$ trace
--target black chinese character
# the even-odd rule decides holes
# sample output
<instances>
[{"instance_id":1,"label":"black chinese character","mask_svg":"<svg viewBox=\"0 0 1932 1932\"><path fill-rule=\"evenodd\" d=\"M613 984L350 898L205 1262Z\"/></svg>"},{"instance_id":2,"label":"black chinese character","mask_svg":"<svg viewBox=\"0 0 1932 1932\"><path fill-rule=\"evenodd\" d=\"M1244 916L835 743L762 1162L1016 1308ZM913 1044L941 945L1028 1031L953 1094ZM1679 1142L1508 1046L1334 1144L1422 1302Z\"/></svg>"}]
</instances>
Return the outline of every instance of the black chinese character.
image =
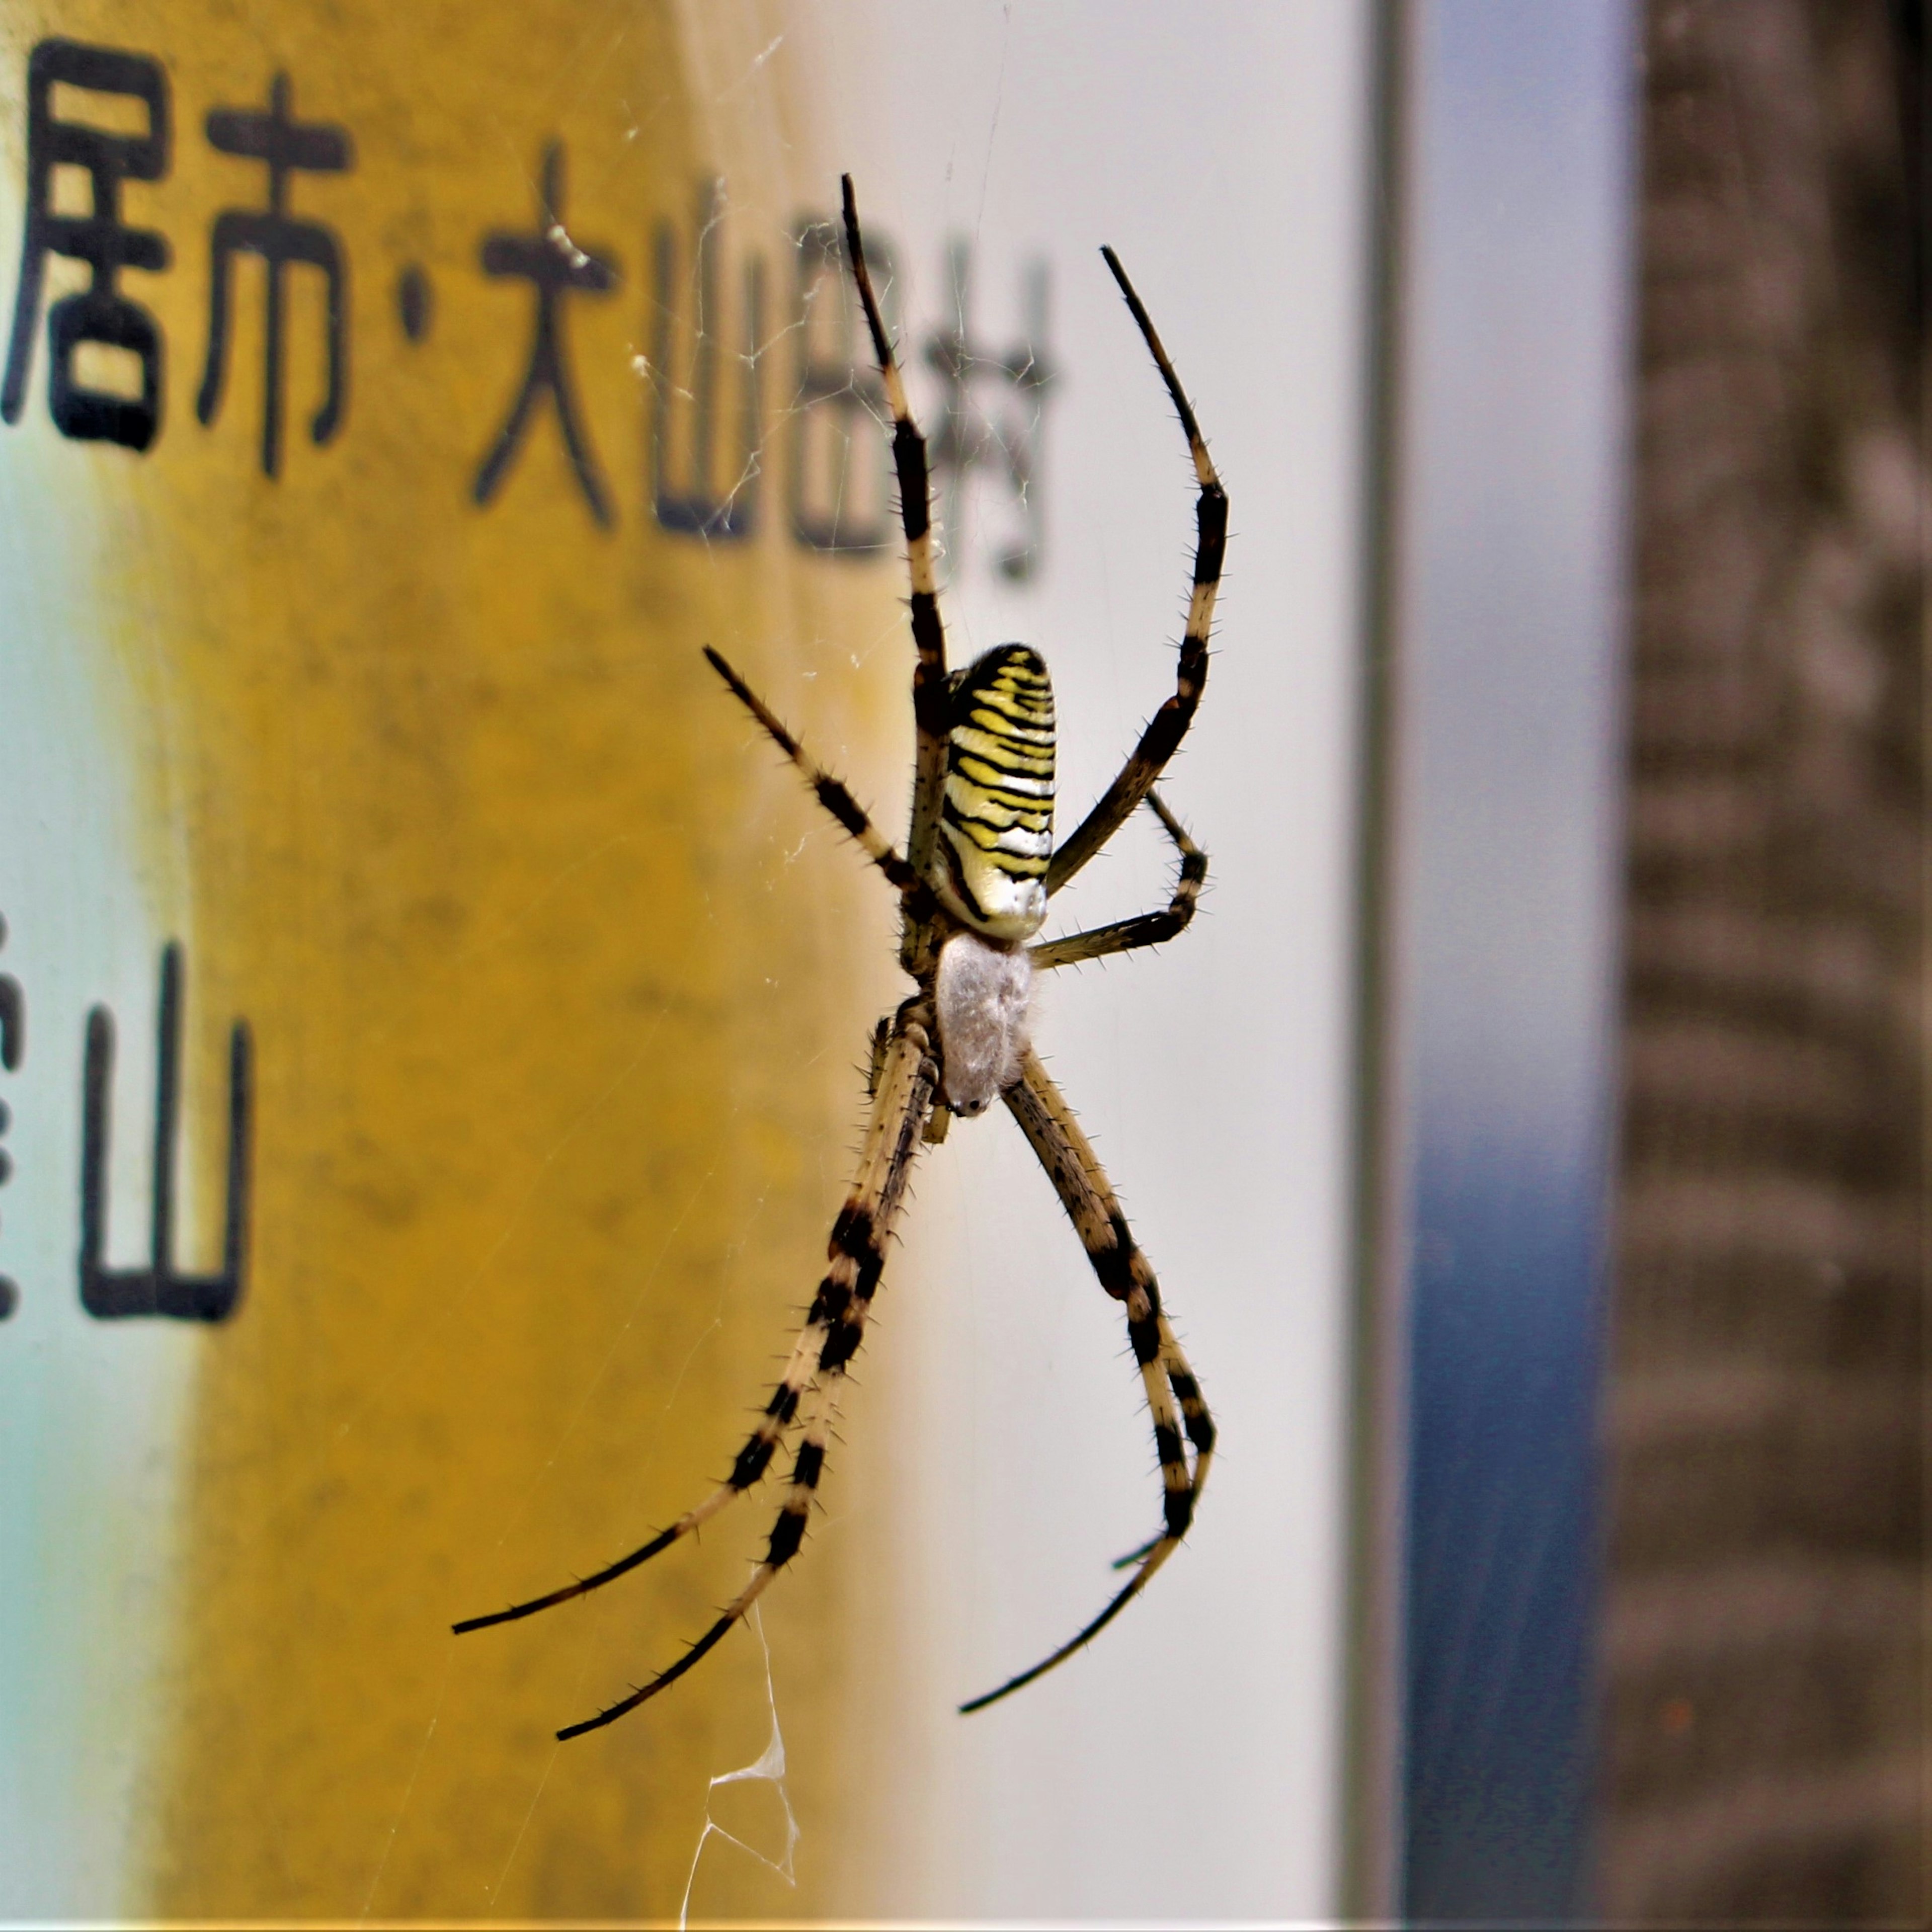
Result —
<instances>
[{"instance_id":1,"label":"black chinese character","mask_svg":"<svg viewBox=\"0 0 1932 1932\"><path fill-rule=\"evenodd\" d=\"M18 982L10 974L0 974L0 1068L10 1072L18 1070L24 1054L26 1018L24 997ZM0 917L0 946L4 946L8 932L4 917ZM0 1131L4 1131L4 1120L0 1120Z\"/></svg>"},{"instance_id":2,"label":"black chinese character","mask_svg":"<svg viewBox=\"0 0 1932 1932\"><path fill-rule=\"evenodd\" d=\"M83 1068L80 1297L86 1311L99 1319L157 1316L213 1322L228 1318L238 1303L244 1276L249 1214L252 1088L250 1036L246 1022L236 1022L230 1035L227 1167L222 1264L215 1274L178 1273L174 1266L175 1190L180 1104L180 1048L182 1016L181 946L171 941L162 952L158 1006L149 1262L146 1267L111 1270L104 1263L107 1230L106 1189L115 1030L109 1010L97 1005L88 1016Z\"/></svg>"},{"instance_id":3,"label":"black chinese character","mask_svg":"<svg viewBox=\"0 0 1932 1932\"><path fill-rule=\"evenodd\" d=\"M18 982L10 975L0 974L0 1068L10 1072L20 1066L25 1046L25 1002ZM18 1288L10 1278L0 1274L0 1321L5 1321L16 1311L19 1300ZM0 1185L4 1185L12 1173L11 1160L4 1149L0 1149ZM0 1101L0 1136L4 1136L10 1124L10 1114L4 1101ZM4 917L0 917L0 945L4 944L7 928Z\"/></svg>"},{"instance_id":4,"label":"black chinese character","mask_svg":"<svg viewBox=\"0 0 1932 1932\"><path fill-rule=\"evenodd\" d=\"M475 479L472 494L478 506L487 505L498 489L520 442L542 392L548 389L554 399L562 435L583 492L598 524L610 528L614 516L594 454L579 422L564 350L559 298L566 290L606 295L616 287L619 276L615 263L578 245L565 229L563 218L564 167L561 145L551 143L543 159L538 231L532 236L495 230L485 235L479 254L484 272L490 277L524 278L533 284L538 296L532 347L521 389Z\"/></svg>"},{"instance_id":5,"label":"black chinese character","mask_svg":"<svg viewBox=\"0 0 1932 1932\"><path fill-rule=\"evenodd\" d=\"M107 441L142 452L152 443L160 422L163 340L153 316L118 291L118 275L123 266L156 272L168 267L171 253L164 236L121 221L121 188L123 180L158 181L169 165L170 122L166 80L158 63L144 56L51 38L34 47L28 64L27 194L21 268L4 384L0 386L0 418L17 423L23 406L48 253L87 262L92 272L88 287L54 302L48 314L50 416L60 433L70 438ZM122 97L145 105L147 131L132 136L55 117L53 90L58 85ZM94 344L139 359L140 398L82 386L74 378L74 356L82 344ZM84 170L90 182L91 208L84 217L52 212L55 169Z\"/></svg>"},{"instance_id":6,"label":"black chinese character","mask_svg":"<svg viewBox=\"0 0 1932 1932\"><path fill-rule=\"evenodd\" d=\"M794 226L797 280L793 323L796 348L796 376L787 478L788 514L794 538L807 547L828 553L865 556L884 550L891 541L890 450L883 426L886 409L881 380L867 355L859 353L857 316L842 230L830 220L808 219ZM883 238L868 232L866 247L874 279L886 302L887 332L896 331L897 285L892 250Z\"/></svg>"},{"instance_id":7,"label":"black chinese character","mask_svg":"<svg viewBox=\"0 0 1932 1932\"><path fill-rule=\"evenodd\" d=\"M294 172L344 172L353 167L353 145L347 130L337 125L299 123L290 118L291 87L286 74L277 74L272 82L268 112L218 108L208 112L205 128L210 145L224 153L267 164L269 204L266 212L225 208L215 220L212 240L209 335L196 412L202 424L211 424L220 412L226 380L232 262L238 253L262 258L267 272L262 470L271 478L278 474L282 434L284 320L284 270L292 262L319 268L325 279L327 370L326 396L310 422L311 441L319 446L329 442L340 427L346 405L349 317L346 260L337 236L323 224L294 219L288 213L289 176Z\"/></svg>"},{"instance_id":8,"label":"black chinese character","mask_svg":"<svg viewBox=\"0 0 1932 1932\"><path fill-rule=\"evenodd\" d=\"M743 298L744 344L739 408L740 448L735 470L722 493L715 490L714 464L718 362L724 323L718 288L718 260L723 212L722 183L712 180L700 185L695 210L692 365L688 384L680 385L674 373L673 328L676 314L677 240L670 223L659 225L655 256L656 322L652 351L655 406L650 443L652 495L656 521L667 531L727 542L748 538L756 529L760 428L758 354L762 322L763 264L755 256L746 262ZM668 479L677 403L682 399L690 404L687 484L680 490Z\"/></svg>"},{"instance_id":9,"label":"black chinese character","mask_svg":"<svg viewBox=\"0 0 1932 1932\"><path fill-rule=\"evenodd\" d=\"M1003 575L1019 581L1030 578L1040 566L1043 538L1043 505L1036 486L1043 399L1055 378L1044 355L1048 279L1044 264L1033 264L1024 278L1022 338L1003 356L974 346L968 321L970 266L970 244L957 240L948 249L955 318L953 327L928 338L924 357L944 384L944 414L933 442L931 459L934 480L944 493L944 522L956 557L962 556L968 488L976 476L985 472L1004 485L1017 518L1017 527L994 542L994 561ZM989 382L995 392L989 405L984 392Z\"/></svg>"}]
</instances>

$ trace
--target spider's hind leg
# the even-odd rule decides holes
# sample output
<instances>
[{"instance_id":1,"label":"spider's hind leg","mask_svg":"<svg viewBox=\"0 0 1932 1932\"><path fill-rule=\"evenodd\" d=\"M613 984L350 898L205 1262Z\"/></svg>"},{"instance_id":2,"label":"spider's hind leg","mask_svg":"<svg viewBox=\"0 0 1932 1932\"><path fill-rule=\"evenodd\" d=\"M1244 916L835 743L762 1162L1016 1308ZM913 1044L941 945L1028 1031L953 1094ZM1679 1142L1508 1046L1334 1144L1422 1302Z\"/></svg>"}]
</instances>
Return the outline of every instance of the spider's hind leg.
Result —
<instances>
[{"instance_id":1,"label":"spider's hind leg","mask_svg":"<svg viewBox=\"0 0 1932 1932\"><path fill-rule=\"evenodd\" d=\"M763 1558L745 1588L685 1655L629 1695L557 1734L560 1740L578 1736L614 1722L682 1677L730 1632L777 1575L798 1553L823 1471L850 1363L860 1344L938 1078L927 1016L914 1000L900 1009L881 1058L858 1178L835 1223L828 1248L831 1261L793 1361L808 1349L802 1400L797 1406L801 1432L788 1483Z\"/></svg>"},{"instance_id":2,"label":"spider's hind leg","mask_svg":"<svg viewBox=\"0 0 1932 1932\"><path fill-rule=\"evenodd\" d=\"M800 1419L809 1388L843 1334L854 1304L868 1304L883 1268L885 1239L897 1208L910 1155L891 1156L908 1137L916 1148L935 1079L927 1035L914 1010L903 1007L896 1020L880 1022L890 1037L876 1042L872 1110L860 1174L828 1242L828 1264L778 1382L722 1484L709 1497L646 1543L585 1578L533 1599L456 1623L453 1632L460 1634L523 1618L590 1592L625 1575L694 1532L762 1480L782 1443Z\"/></svg>"},{"instance_id":3,"label":"spider's hind leg","mask_svg":"<svg viewBox=\"0 0 1932 1932\"><path fill-rule=\"evenodd\" d=\"M1133 1557L1134 1573L1096 1616L1048 1658L993 1690L959 1707L963 1714L986 1707L1046 1674L1097 1635L1141 1592L1186 1534L1204 1484L1215 1442L1214 1424L1162 1308L1154 1272L1136 1242L1102 1168L1066 1102L1035 1055L1028 1052L1021 1078L1003 1096L1058 1193L1103 1288L1124 1305L1130 1343L1142 1375L1162 1475L1163 1526L1161 1532ZM1195 1450L1190 1466L1183 1436Z\"/></svg>"},{"instance_id":4,"label":"spider's hind leg","mask_svg":"<svg viewBox=\"0 0 1932 1932\"><path fill-rule=\"evenodd\" d=\"M1194 1504L1197 1508L1211 1461L1216 1439L1216 1427L1195 1376L1163 1310L1157 1316L1162 1367L1180 1414L1183 1427L1196 1452L1192 1485ZM1148 1558L1162 1539L1157 1535L1113 1562L1112 1568L1124 1570Z\"/></svg>"},{"instance_id":5,"label":"spider's hind leg","mask_svg":"<svg viewBox=\"0 0 1932 1932\"><path fill-rule=\"evenodd\" d=\"M885 1054L891 1036L893 1022L890 1016L879 1020L872 1039L870 1063L867 1088L868 1100L877 1094ZM943 1100L934 1098L921 1135L925 1145L938 1145L945 1142L950 1127L952 1112Z\"/></svg>"},{"instance_id":6,"label":"spider's hind leg","mask_svg":"<svg viewBox=\"0 0 1932 1932\"><path fill-rule=\"evenodd\" d=\"M823 1282L776 1387L734 1460L730 1473L711 1495L650 1540L592 1574L543 1595L454 1624L453 1634L461 1634L524 1618L589 1593L619 1579L696 1531L763 1479L775 1454L792 1429L812 1378L814 1362L825 1340L826 1283Z\"/></svg>"}]
</instances>

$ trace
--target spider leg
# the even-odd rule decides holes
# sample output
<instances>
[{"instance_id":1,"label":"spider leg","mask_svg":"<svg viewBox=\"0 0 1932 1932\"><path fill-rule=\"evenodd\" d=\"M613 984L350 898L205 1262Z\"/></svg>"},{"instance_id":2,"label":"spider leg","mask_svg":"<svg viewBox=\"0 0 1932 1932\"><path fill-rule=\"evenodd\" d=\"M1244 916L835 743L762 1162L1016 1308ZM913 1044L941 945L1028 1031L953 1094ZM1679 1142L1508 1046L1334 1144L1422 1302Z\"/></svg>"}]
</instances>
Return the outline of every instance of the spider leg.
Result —
<instances>
[{"instance_id":1,"label":"spider leg","mask_svg":"<svg viewBox=\"0 0 1932 1932\"><path fill-rule=\"evenodd\" d=\"M1193 1504L1197 1509L1212 1460L1216 1437L1215 1426L1190 1367L1163 1310L1157 1318L1161 1342L1162 1365L1180 1413L1184 1427L1196 1450L1192 1485ZM1147 1557L1162 1539L1158 1535L1113 1562L1113 1569L1124 1569Z\"/></svg>"},{"instance_id":2,"label":"spider leg","mask_svg":"<svg viewBox=\"0 0 1932 1932\"><path fill-rule=\"evenodd\" d=\"M849 259L893 420L892 448L910 580L910 620L916 652L912 689L916 742L914 795L906 856L915 877L924 880L931 870L946 784L949 726L946 646L938 599L931 532L930 497L926 445L912 415L866 265L852 179L842 177L844 220ZM914 936L909 929L906 942L910 953Z\"/></svg>"},{"instance_id":3,"label":"spider leg","mask_svg":"<svg viewBox=\"0 0 1932 1932\"><path fill-rule=\"evenodd\" d=\"M1190 1527L1213 1453L1215 1428L1195 1378L1162 1312L1156 1276L1135 1240L1103 1170L1070 1108L1035 1054L1028 1052L1020 1079L1003 1096L1058 1193L1103 1288L1124 1304L1130 1342L1142 1377L1162 1475L1163 1529L1135 1558L1132 1575L1094 1618L1042 1662L958 1708L963 1714L986 1707L1047 1673L1090 1641L1130 1603L1172 1553ZM1196 1452L1191 1471L1183 1444L1183 1430Z\"/></svg>"},{"instance_id":4,"label":"spider leg","mask_svg":"<svg viewBox=\"0 0 1932 1932\"><path fill-rule=\"evenodd\" d=\"M823 1282L805 1324L797 1338L785 1369L758 1422L734 1459L730 1474L710 1496L651 1540L586 1577L530 1600L454 1624L453 1634L460 1634L516 1621L587 1594L625 1575L697 1530L762 1479L777 1450L791 1429L812 1377L812 1365L827 1331L824 1312L826 1286Z\"/></svg>"},{"instance_id":5,"label":"spider leg","mask_svg":"<svg viewBox=\"0 0 1932 1932\"><path fill-rule=\"evenodd\" d=\"M1101 250L1155 361L1186 434L1198 484L1196 542L1189 613L1178 657L1176 691L1159 708L1119 774L1072 836L1060 844L1052 856L1045 882L1049 896L1070 880L1112 837L1159 777L1189 728L1206 680L1212 616L1225 556L1228 501L1208 454L1193 412L1147 311L1112 249Z\"/></svg>"},{"instance_id":6,"label":"spider leg","mask_svg":"<svg viewBox=\"0 0 1932 1932\"><path fill-rule=\"evenodd\" d=\"M850 1362L859 1348L883 1269L886 1250L936 1087L938 1075L923 1010L913 1001L901 1009L884 1054L857 1180L836 1223L830 1246L832 1264L813 1308L819 1319L807 1326L819 1342L801 1412L801 1435L787 1487L763 1558L745 1587L682 1658L622 1699L556 1734L563 1741L612 1724L679 1679L720 1642L798 1552L820 1478Z\"/></svg>"},{"instance_id":7,"label":"spider leg","mask_svg":"<svg viewBox=\"0 0 1932 1932\"><path fill-rule=\"evenodd\" d=\"M1156 792L1150 790L1144 801L1159 818L1177 848L1180 860L1179 875L1171 902L1165 910L1036 944L1028 949L1034 970L1043 971L1163 943L1180 934L1191 922L1208 872L1207 855L1192 841Z\"/></svg>"},{"instance_id":8,"label":"spider leg","mask_svg":"<svg viewBox=\"0 0 1932 1932\"><path fill-rule=\"evenodd\" d=\"M930 887L915 874L907 861L878 830L842 782L814 759L790 730L719 652L706 645L703 653L737 698L802 773L819 802L916 911L916 916L928 917L938 903Z\"/></svg>"},{"instance_id":9,"label":"spider leg","mask_svg":"<svg viewBox=\"0 0 1932 1932\"><path fill-rule=\"evenodd\" d=\"M928 1035L916 1012L902 1009L881 1052L860 1173L828 1241L829 1264L778 1384L733 1464L730 1474L712 1495L650 1540L592 1574L541 1597L454 1624L459 1634L522 1618L588 1593L620 1577L694 1532L760 1481L794 1422L826 1349L842 1331L842 1314L855 1296L868 1303L882 1267L885 1234L878 1228L880 1202L889 1198L895 1214L904 1177L892 1180L890 1162L881 1167L879 1151L904 1138L895 1113L908 1104L908 1084L922 1064L930 1067ZM932 1081L927 1082L919 1126L929 1108Z\"/></svg>"},{"instance_id":10,"label":"spider leg","mask_svg":"<svg viewBox=\"0 0 1932 1932\"><path fill-rule=\"evenodd\" d=\"M680 1659L636 1690L588 1718L559 1730L555 1735L561 1742L610 1725L667 1688L696 1666L742 1618L800 1546L823 1462L830 1425L823 1392L814 1388L809 1396L810 1412L766 1558L758 1566L747 1586Z\"/></svg>"}]
</instances>

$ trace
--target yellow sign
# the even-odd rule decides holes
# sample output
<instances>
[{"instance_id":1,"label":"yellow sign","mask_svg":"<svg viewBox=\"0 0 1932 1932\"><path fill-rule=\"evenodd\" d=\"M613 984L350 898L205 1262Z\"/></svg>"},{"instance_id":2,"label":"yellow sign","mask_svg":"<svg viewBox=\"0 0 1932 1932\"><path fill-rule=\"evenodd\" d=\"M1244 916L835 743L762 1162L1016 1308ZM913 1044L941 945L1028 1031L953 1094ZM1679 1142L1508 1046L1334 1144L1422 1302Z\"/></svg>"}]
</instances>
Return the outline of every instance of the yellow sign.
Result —
<instances>
[{"instance_id":1,"label":"yellow sign","mask_svg":"<svg viewBox=\"0 0 1932 1932\"><path fill-rule=\"evenodd\" d=\"M1331 1912L1344 1601L1346 1207L1366 17L1354 2L1238 8L1031 8L996 0L0 0L0 1919L1318 1918ZM913 768L906 578L880 399L832 218L848 170L866 218L868 254L929 439L951 662L1017 642L1051 670L1062 829L1076 825L1175 688L1198 483L1133 317L1096 251L1109 244L1156 319L1234 506L1208 686L1166 804L1213 856L1202 913L1183 943L1052 976L1034 1030L1104 1162L1212 1402L1226 1450L1184 1548L1130 1610L1064 1668L992 1709L955 1714L1050 1653L1119 1588L1114 1559L1161 1521L1161 1480L1118 1306L1098 1286L1054 1189L1004 1108L922 1155L802 1558L736 1632L662 1697L589 1737L556 1739L684 1655L764 1547L778 1484L706 1525L701 1538L572 1603L508 1626L449 1629L566 1585L634 1548L704 1497L767 1396L854 1171L869 1029L904 992L892 893L838 837L700 652L722 653L896 833ZM1044 938L1165 906L1174 849L1150 813L1056 896Z\"/></svg>"},{"instance_id":2,"label":"yellow sign","mask_svg":"<svg viewBox=\"0 0 1932 1932\"><path fill-rule=\"evenodd\" d=\"M22 517L10 563L7 687L16 722L62 677L79 789L124 802L99 835L133 882L122 910L53 972L64 829L39 828L48 892L5 903L35 1072L86 1091L84 1159L20 1096L15 1184L64 1234L0 1248L19 1299L0 1348L134 1352L176 1392L137 1439L160 1486L110 1472L82 1499L44 1470L44 1508L1 1583L72 1696L40 1712L15 1760L50 1768L17 1816L101 1842L87 1875L54 1852L0 1882L0 1910L210 1918L674 1916L707 1817L784 1864L791 1811L820 1849L852 1841L866 1809L846 1619L860 1544L817 1537L774 1638L810 1769L706 1792L716 1771L758 1759L772 1726L758 1642L741 1638L644 1718L566 1747L551 1736L677 1657L762 1538L756 1500L675 1561L550 1618L454 1642L449 1623L592 1568L704 1493L820 1253L859 1100L852 1060L892 989L889 904L832 847L698 653L710 641L796 704L795 722L848 766L902 768L909 736L899 566L882 524L884 459L827 230L836 172L770 26L745 10L739 102L692 84L734 29L687 30L670 4L220 8L76 2L7 8L0 100L19 277L0 453ZM796 1893L753 1859L706 1864L691 1905L704 1915L813 1911L834 1876L827 1851L799 1858ZM112 1516L119 1494L138 1574L64 1571L62 1508ZM86 1295L74 1296L72 1243L92 1212Z\"/></svg>"}]
</instances>

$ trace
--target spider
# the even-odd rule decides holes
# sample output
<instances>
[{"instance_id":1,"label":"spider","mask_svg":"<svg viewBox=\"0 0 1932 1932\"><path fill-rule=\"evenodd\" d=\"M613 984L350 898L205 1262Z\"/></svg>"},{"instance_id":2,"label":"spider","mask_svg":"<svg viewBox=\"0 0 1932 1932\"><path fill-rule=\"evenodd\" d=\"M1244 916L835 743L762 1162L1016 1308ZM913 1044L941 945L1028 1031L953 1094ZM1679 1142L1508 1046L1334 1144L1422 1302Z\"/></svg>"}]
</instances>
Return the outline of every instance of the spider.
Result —
<instances>
[{"instance_id":1,"label":"spider","mask_svg":"<svg viewBox=\"0 0 1932 1932\"><path fill-rule=\"evenodd\" d=\"M1034 974L1162 943L1187 927L1207 874L1207 859L1152 788L1188 729L1206 680L1209 633L1226 545L1228 502L1187 400L1146 310L1111 248L1101 250L1179 415L1198 483L1193 583L1175 685L1112 783L1067 841L1052 844L1055 713L1046 664L1030 647L1004 644L950 674L935 586L926 443L911 413L866 266L852 181L842 181L848 257L893 422L892 449L910 579L916 759L910 826L903 854L881 834L842 782L817 761L716 650L704 652L732 692L805 776L820 802L898 893L902 905L900 961L916 989L874 1033L868 1121L856 1180L830 1233L828 1265L778 1384L721 1486L660 1534L596 1573L543 1596L454 1624L458 1634L521 1618L607 1586L692 1533L761 1480L782 1444L796 1434L790 1472L765 1555L742 1590L682 1657L619 1701L556 1734L565 1740L608 1725L670 1686L717 1646L799 1551L824 1468L848 1366L860 1345L911 1167L921 1146L943 1140L954 1116L970 1119L1003 1100L1052 1182L1105 1292L1121 1303L1152 1422L1163 1487L1160 1532L1115 1564L1132 1573L1096 1616L1050 1656L959 1709L985 1708L1052 1670L1109 1624L1166 1561L1189 1529L1214 1454L1215 1426L1161 1303L1157 1283L1090 1144L1029 1042L1028 994ZM1034 942L1053 895L1072 880L1144 802L1158 819L1179 856L1178 884L1166 908L1045 942Z\"/></svg>"}]
</instances>

